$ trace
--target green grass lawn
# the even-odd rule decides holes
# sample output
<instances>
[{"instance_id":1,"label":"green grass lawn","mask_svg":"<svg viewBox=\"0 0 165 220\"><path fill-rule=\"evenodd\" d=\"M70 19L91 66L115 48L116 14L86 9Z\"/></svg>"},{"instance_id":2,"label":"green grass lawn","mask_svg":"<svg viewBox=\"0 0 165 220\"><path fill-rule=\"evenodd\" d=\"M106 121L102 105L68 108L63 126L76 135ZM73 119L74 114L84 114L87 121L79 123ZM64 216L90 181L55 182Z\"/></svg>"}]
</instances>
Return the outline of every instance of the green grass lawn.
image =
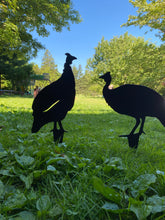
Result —
<instances>
[{"instance_id":1,"label":"green grass lawn","mask_svg":"<svg viewBox=\"0 0 165 220\"><path fill-rule=\"evenodd\" d=\"M157 119L147 117L144 128L145 134L140 137L138 150L130 149L126 138L118 138L122 134L128 134L134 126L135 122L133 118L115 113L105 102L104 98L77 96L75 100L75 104L73 108L62 122L64 127L68 131L64 137L64 143L56 146L53 141L53 135L50 131L53 127L52 123L46 125L36 134L31 134L31 130L33 119L31 106L34 98L22 97L14 97L0 96L0 126L2 126L0 134L0 219L22 219L26 220L41 219L76 219L104 219L161 219L165 218L165 129ZM56 150L62 153L57 155Z\"/></svg>"}]
</instances>

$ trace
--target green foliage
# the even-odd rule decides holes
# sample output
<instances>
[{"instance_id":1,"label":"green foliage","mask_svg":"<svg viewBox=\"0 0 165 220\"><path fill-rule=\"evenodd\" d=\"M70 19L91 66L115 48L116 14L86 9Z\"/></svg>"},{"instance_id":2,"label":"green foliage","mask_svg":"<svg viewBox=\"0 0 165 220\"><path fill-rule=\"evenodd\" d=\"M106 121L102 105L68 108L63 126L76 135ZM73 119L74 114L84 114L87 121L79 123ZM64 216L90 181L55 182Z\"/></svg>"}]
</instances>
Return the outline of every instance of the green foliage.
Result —
<instances>
[{"instance_id":1,"label":"green foliage","mask_svg":"<svg viewBox=\"0 0 165 220\"><path fill-rule=\"evenodd\" d=\"M86 74L83 74L81 65L80 64L78 68L74 65L73 64L72 70L75 78L76 88L76 94L84 94L86 93L87 95L88 88L90 81L89 77L87 80Z\"/></svg>"},{"instance_id":2,"label":"green foliage","mask_svg":"<svg viewBox=\"0 0 165 220\"><path fill-rule=\"evenodd\" d=\"M58 72L57 65L56 65L54 60L49 50L46 50L42 59L42 61L41 68L38 67L38 65L34 65L34 67L33 69L36 75L39 75L44 77L41 79L45 79L45 80L36 80L35 82L35 86L40 86L38 87L42 88L46 86L56 80L60 77L60 73ZM45 73L47 77L46 79L45 78Z\"/></svg>"},{"instance_id":3,"label":"green foliage","mask_svg":"<svg viewBox=\"0 0 165 220\"><path fill-rule=\"evenodd\" d=\"M100 74L109 71L111 72L113 81L111 82L116 86L128 83L145 85L157 90L160 89L160 85L164 76L164 68L165 64L164 55L164 46L159 47L147 41L140 37L137 38L126 33L118 37L114 37L113 39L109 41L102 38L101 43L100 41L95 49L95 53L93 57L88 60L88 66L87 64L88 69L92 71L92 76L95 80L99 80L98 78Z\"/></svg>"},{"instance_id":4,"label":"green foliage","mask_svg":"<svg viewBox=\"0 0 165 220\"><path fill-rule=\"evenodd\" d=\"M159 35L162 41L165 41L165 26L164 28L165 20L165 12L164 14L165 9L165 5L163 0L129 0L129 1L134 7L138 8L137 11L137 16L133 15L130 15L128 19L127 23L123 24L123 26L129 26L133 25L141 27L148 25L152 31L154 29L159 31Z\"/></svg>"},{"instance_id":5,"label":"green foliage","mask_svg":"<svg viewBox=\"0 0 165 220\"><path fill-rule=\"evenodd\" d=\"M11 83L11 89L21 91L21 90L24 91L26 90L29 84L31 77L34 73L33 72L33 65L27 63L27 60L18 58L15 55L11 58L10 58L6 56L0 56L0 73L4 80L6 80Z\"/></svg>"},{"instance_id":6,"label":"green foliage","mask_svg":"<svg viewBox=\"0 0 165 220\"><path fill-rule=\"evenodd\" d=\"M112 111L102 98L91 98L78 95L75 100L75 106L67 116L63 122L64 126L68 131L65 135L63 144L55 145L50 130L53 125L51 123L45 126L36 134L31 134L32 118L32 98L10 97L0 97L0 117L1 121L0 140L0 209L0 219L48 219L52 220L57 219L94 219L98 220L103 219L121 219L125 220L134 219L163 219L165 208L165 172L164 156L165 158L164 128L158 121L152 118L147 118L145 125L145 129L146 135L141 136L139 144L139 148L135 151L129 148L126 139L117 136L130 130L130 126L134 123L130 117L122 116ZM60 154L56 153L58 150Z\"/></svg>"},{"instance_id":7,"label":"green foliage","mask_svg":"<svg viewBox=\"0 0 165 220\"><path fill-rule=\"evenodd\" d=\"M85 73L83 73L81 65L79 65L78 69L77 67L73 65L72 69L75 77L76 89L76 94L80 94L89 96L89 95L93 96L97 96L101 94L102 88L97 82L93 80L91 76L90 71L86 70L85 69Z\"/></svg>"},{"instance_id":8,"label":"green foliage","mask_svg":"<svg viewBox=\"0 0 165 220\"><path fill-rule=\"evenodd\" d=\"M117 204L120 204L121 202L121 196L115 189L105 186L101 180L102 179L100 179L97 177L93 177L93 184L95 189L99 192L107 199Z\"/></svg>"},{"instance_id":9,"label":"green foliage","mask_svg":"<svg viewBox=\"0 0 165 220\"><path fill-rule=\"evenodd\" d=\"M71 1L55 0L44 0L40 1L36 0L31 0L27 1L21 0L12 0L14 1L7 0L3 0L0 4L1 11L0 20L1 18L0 32L1 36L0 53L4 55L9 54L13 55L13 52L20 54L36 55L38 49L42 49L43 47L31 34L32 31L36 31L37 34L41 36L46 37L49 35L49 31L47 29L47 25L51 25L54 31L62 31L62 28L65 27L69 29L71 23L79 23L81 20L79 15L77 11L73 9L72 3Z\"/></svg>"}]
</instances>

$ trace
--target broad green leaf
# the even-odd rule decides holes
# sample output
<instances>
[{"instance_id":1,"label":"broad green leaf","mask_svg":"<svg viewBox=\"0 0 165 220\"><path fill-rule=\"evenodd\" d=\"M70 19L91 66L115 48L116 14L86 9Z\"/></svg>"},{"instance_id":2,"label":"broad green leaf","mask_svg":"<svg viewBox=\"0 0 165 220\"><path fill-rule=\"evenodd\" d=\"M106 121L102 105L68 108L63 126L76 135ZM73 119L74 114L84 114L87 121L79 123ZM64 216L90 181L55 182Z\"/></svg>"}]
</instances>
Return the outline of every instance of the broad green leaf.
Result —
<instances>
[{"instance_id":1,"label":"broad green leaf","mask_svg":"<svg viewBox=\"0 0 165 220\"><path fill-rule=\"evenodd\" d=\"M165 211L165 196L161 197L157 196L159 195L155 195L153 196L148 198L146 203L151 206L152 206L152 213L162 212Z\"/></svg>"},{"instance_id":2,"label":"broad green leaf","mask_svg":"<svg viewBox=\"0 0 165 220\"><path fill-rule=\"evenodd\" d=\"M0 152L3 152L4 150L4 149L1 143L0 144Z\"/></svg>"},{"instance_id":3,"label":"broad green leaf","mask_svg":"<svg viewBox=\"0 0 165 220\"><path fill-rule=\"evenodd\" d=\"M57 163L58 161L58 163L63 162L61 163L67 162L71 167L76 168L78 167L74 164L73 164L71 160L68 156L64 155L65 156L59 156L53 157L46 161L46 162L48 165Z\"/></svg>"},{"instance_id":4,"label":"broad green leaf","mask_svg":"<svg viewBox=\"0 0 165 220\"><path fill-rule=\"evenodd\" d=\"M3 147L1 143L0 144L0 158L2 158L6 156L7 156L8 153L7 152Z\"/></svg>"},{"instance_id":5,"label":"broad green leaf","mask_svg":"<svg viewBox=\"0 0 165 220\"><path fill-rule=\"evenodd\" d=\"M50 165L48 165L47 168L48 171L52 171L52 172L56 171L56 168L54 166Z\"/></svg>"},{"instance_id":6,"label":"broad green leaf","mask_svg":"<svg viewBox=\"0 0 165 220\"><path fill-rule=\"evenodd\" d=\"M105 161L106 165L104 167L104 172L108 173L109 172L113 169L116 170L120 170L118 171L124 170L126 169L123 163L122 164L122 159L117 157L113 157L109 159L108 159Z\"/></svg>"},{"instance_id":7,"label":"broad green leaf","mask_svg":"<svg viewBox=\"0 0 165 220\"><path fill-rule=\"evenodd\" d=\"M12 194L17 194L18 192L18 191L14 185L5 185L4 192L4 193L7 199L8 196L14 195Z\"/></svg>"},{"instance_id":8,"label":"broad green leaf","mask_svg":"<svg viewBox=\"0 0 165 220\"><path fill-rule=\"evenodd\" d=\"M76 166L68 156L64 155L65 158L69 165L74 168L78 168L77 165Z\"/></svg>"},{"instance_id":9,"label":"broad green leaf","mask_svg":"<svg viewBox=\"0 0 165 220\"><path fill-rule=\"evenodd\" d=\"M86 165L86 163L78 163L78 167L81 168L85 167Z\"/></svg>"},{"instance_id":10,"label":"broad green leaf","mask_svg":"<svg viewBox=\"0 0 165 220\"><path fill-rule=\"evenodd\" d=\"M153 174L143 174L145 175L140 175L135 181L134 180L131 188L132 192L132 194L135 198L136 197L142 194L148 189L149 185L156 182L156 176Z\"/></svg>"},{"instance_id":11,"label":"broad green leaf","mask_svg":"<svg viewBox=\"0 0 165 220\"><path fill-rule=\"evenodd\" d=\"M34 161L34 158L29 156L23 156L25 155L19 156L16 154L15 153L15 158L18 164L19 164L23 167L28 167L32 165Z\"/></svg>"},{"instance_id":12,"label":"broad green leaf","mask_svg":"<svg viewBox=\"0 0 165 220\"><path fill-rule=\"evenodd\" d=\"M0 213L0 220L6 220L6 218L2 215Z\"/></svg>"},{"instance_id":13,"label":"broad green leaf","mask_svg":"<svg viewBox=\"0 0 165 220\"><path fill-rule=\"evenodd\" d=\"M46 174L46 170L34 170L33 172L33 176L35 179L40 177Z\"/></svg>"},{"instance_id":14,"label":"broad green leaf","mask_svg":"<svg viewBox=\"0 0 165 220\"><path fill-rule=\"evenodd\" d=\"M29 189L30 188L32 183L33 183L33 174L32 173L27 176L27 177L22 174L20 175L20 179L25 183L26 189Z\"/></svg>"},{"instance_id":15,"label":"broad green leaf","mask_svg":"<svg viewBox=\"0 0 165 220\"><path fill-rule=\"evenodd\" d=\"M55 217L61 214L62 214L63 211L61 207L57 206L54 206L51 210L50 208L49 214L51 217Z\"/></svg>"},{"instance_id":16,"label":"broad green leaf","mask_svg":"<svg viewBox=\"0 0 165 220\"><path fill-rule=\"evenodd\" d=\"M36 207L39 211L43 212L41 211L46 211L50 208L51 204L50 199L48 195L43 195L45 196L41 196L37 201L36 203Z\"/></svg>"},{"instance_id":17,"label":"broad green leaf","mask_svg":"<svg viewBox=\"0 0 165 220\"><path fill-rule=\"evenodd\" d=\"M23 211L19 213L16 218L13 219L16 220L34 220L37 218L33 215L34 214L28 211Z\"/></svg>"},{"instance_id":18,"label":"broad green leaf","mask_svg":"<svg viewBox=\"0 0 165 220\"><path fill-rule=\"evenodd\" d=\"M128 212L128 209L120 209L118 205L114 203L107 202L102 206L102 210L103 209L110 212L115 213L119 213Z\"/></svg>"},{"instance_id":19,"label":"broad green leaf","mask_svg":"<svg viewBox=\"0 0 165 220\"><path fill-rule=\"evenodd\" d=\"M36 191L30 191L27 195L27 199L31 201L34 200L38 199L37 198L37 194Z\"/></svg>"},{"instance_id":20,"label":"broad green leaf","mask_svg":"<svg viewBox=\"0 0 165 220\"><path fill-rule=\"evenodd\" d=\"M8 199L4 201L3 204L3 208L5 211L9 211L15 209L22 208L25 204L27 200L24 194L19 192L17 192L15 193L7 198Z\"/></svg>"},{"instance_id":21,"label":"broad green leaf","mask_svg":"<svg viewBox=\"0 0 165 220\"><path fill-rule=\"evenodd\" d=\"M110 157L112 158L107 158L105 161L106 164L116 165L117 166L122 164L122 159L118 157Z\"/></svg>"},{"instance_id":22,"label":"broad green leaf","mask_svg":"<svg viewBox=\"0 0 165 220\"><path fill-rule=\"evenodd\" d=\"M94 176L93 179L93 184L95 189L99 192L105 197L111 201L116 202L114 203L120 204L122 198L121 196L115 189L111 188L110 188L103 183L102 180L97 177Z\"/></svg>"},{"instance_id":23,"label":"broad green leaf","mask_svg":"<svg viewBox=\"0 0 165 220\"><path fill-rule=\"evenodd\" d=\"M78 215L78 212L73 211L69 209L67 211L66 209L66 213L68 216L77 215Z\"/></svg>"},{"instance_id":24,"label":"broad green leaf","mask_svg":"<svg viewBox=\"0 0 165 220\"><path fill-rule=\"evenodd\" d=\"M4 189L5 187L2 181L0 179L0 198L4 193Z\"/></svg>"},{"instance_id":25,"label":"broad green leaf","mask_svg":"<svg viewBox=\"0 0 165 220\"><path fill-rule=\"evenodd\" d=\"M150 205L146 205L143 201L139 201L135 200L132 198L130 198L129 201L129 209L136 214L138 220L143 220L147 218L147 216L149 216L151 214L152 210L152 206Z\"/></svg>"},{"instance_id":26,"label":"broad green leaf","mask_svg":"<svg viewBox=\"0 0 165 220\"><path fill-rule=\"evenodd\" d=\"M165 172L164 171L156 170L156 174L164 176L165 174Z\"/></svg>"},{"instance_id":27,"label":"broad green leaf","mask_svg":"<svg viewBox=\"0 0 165 220\"><path fill-rule=\"evenodd\" d=\"M119 210L119 206L116 204L107 202L101 207L104 209L110 211L114 211Z\"/></svg>"},{"instance_id":28,"label":"broad green leaf","mask_svg":"<svg viewBox=\"0 0 165 220\"><path fill-rule=\"evenodd\" d=\"M47 165L53 164L59 162L57 161L61 161L65 160L65 158L61 156L55 156L57 157L52 157L48 160L46 161Z\"/></svg>"},{"instance_id":29,"label":"broad green leaf","mask_svg":"<svg viewBox=\"0 0 165 220\"><path fill-rule=\"evenodd\" d=\"M54 166L50 165L47 166L47 171L53 172L55 174L59 174L59 172Z\"/></svg>"},{"instance_id":30,"label":"broad green leaf","mask_svg":"<svg viewBox=\"0 0 165 220\"><path fill-rule=\"evenodd\" d=\"M13 176L15 176L10 173L10 170L0 170L0 175L12 177Z\"/></svg>"}]
</instances>

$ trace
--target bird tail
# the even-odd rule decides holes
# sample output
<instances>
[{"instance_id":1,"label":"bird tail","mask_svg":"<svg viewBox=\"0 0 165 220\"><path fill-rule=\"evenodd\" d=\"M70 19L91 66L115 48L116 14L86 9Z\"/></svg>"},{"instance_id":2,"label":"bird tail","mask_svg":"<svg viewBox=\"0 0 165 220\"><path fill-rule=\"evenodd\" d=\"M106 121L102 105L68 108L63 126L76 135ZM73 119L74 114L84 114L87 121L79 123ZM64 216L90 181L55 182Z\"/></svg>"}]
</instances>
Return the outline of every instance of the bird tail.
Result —
<instances>
[{"instance_id":1,"label":"bird tail","mask_svg":"<svg viewBox=\"0 0 165 220\"><path fill-rule=\"evenodd\" d=\"M165 127L165 100L164 98L160 106L159 107L159 113L158 116L159 114L158 118L164 127Z\"/></svg>"},{"instance_id":2,"label":"bird tail","mask_svg":"<svg viewBox=\"0 0 165 220\"><path fill-rule=\"evenodd\" d=\"M163 117L159 117L159 119L163 126L165 127L165 113Z\"/></svg>"}]
</instances>

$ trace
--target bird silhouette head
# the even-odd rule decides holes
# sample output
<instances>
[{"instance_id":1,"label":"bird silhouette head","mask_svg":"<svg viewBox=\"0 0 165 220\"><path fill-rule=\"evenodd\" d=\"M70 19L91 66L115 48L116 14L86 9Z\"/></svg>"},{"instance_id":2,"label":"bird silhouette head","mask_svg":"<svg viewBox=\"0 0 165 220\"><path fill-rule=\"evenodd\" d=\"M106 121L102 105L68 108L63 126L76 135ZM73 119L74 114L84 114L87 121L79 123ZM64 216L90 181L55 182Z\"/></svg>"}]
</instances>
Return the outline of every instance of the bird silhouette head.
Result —
<instances>
[{"instance_id":1,"label":"bird silhouette head","mask_svg":"<svg viewBox=\"0 0 165 220\"><path fill-rule=\"evenodd\" d=\"M72 61L76 59L77 59L77 58L73 56L68 53L65 53L66 57L67 55L66 59L66 63L71 64L72 64Z\"/></svg>"},{"instance_id":2,"label":"bird silhouette head","mask_svg":"<svg viewBox=\"0 0 165 220\"><path fill-rule=\"evenodd\" d=\"M111 77L110 72L108 72L106 73L99 77L99 78L104 79L105 82L110 84L111 81Z\"/></svg>"}]
</instances>

